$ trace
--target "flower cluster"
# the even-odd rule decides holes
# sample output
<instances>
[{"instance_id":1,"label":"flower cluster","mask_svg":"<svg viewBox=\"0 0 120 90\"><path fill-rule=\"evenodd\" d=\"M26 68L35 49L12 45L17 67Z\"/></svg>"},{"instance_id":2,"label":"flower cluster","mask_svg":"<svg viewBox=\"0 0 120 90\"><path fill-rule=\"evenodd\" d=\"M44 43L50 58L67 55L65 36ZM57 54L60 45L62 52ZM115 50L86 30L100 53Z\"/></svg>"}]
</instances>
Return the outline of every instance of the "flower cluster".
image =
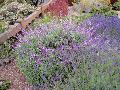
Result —
<instances>
[{"instance_id":1,"label":"flower cluster","mask_svg":"<svg viewBox=\"0 0 120 90\"><path fill-rule=\"evenodd\" d=\"M84 43L84 44L89 45L97 46L106 48L105 45L107 45L111 47L115 47L113 48L117 47L119 50L120 42L119 44L120 40L120 18L119 20L117 16L106 17L102 15L96 15L86 20L75 29L77 30L75 31L80 32L86 35L87 37L87 38Z\"/></svg>"},{"instance_id":2,"label":"flower cluster","mask_svg":"<svg viewBox=\"0 0 120 90\"><path fill-rule=\"evenodd\" d=\"M80 87L84 88L83 87L89 88L83 83L85 83L90 86L91 90L94 88L100 88L104 87L105 88L104 84L99 83L99 78L105 80L107 80L100 76L103 75L104 77L103 71L106 75L108 73L113 74L112 70L113 70L112 66L116 66L117 69L113 71L117 72L120 63L119 62L120 58L118 52L114 52L114 50L110 51L104 51L96 46L101 46L105 48L107 41L112 42L109 44L113 45L112 41L116 45L111 47L115 47L119 48L119 42L114 42L120 40L119 37L120 37L119 20L117 17L107 17L101 16L97 15L99 16L94 16L86 20L82 23L80 25L76 24L68 19L53 20L48 24L47 24L40 26L31 32L27 32L27 33L23 30L24 34L26 34L23 39L22 41L21 37L18 37L20 41L20 42L18 46L15 50L18 55L17 60L18 65L21 70L30 84L41 86L46 86L50 88L54 88L61 83L63 85L69 85L73 79L78 83L74 85L81 84L76 87L82 86ZM103 65L108 61L110 61L113 60L112 64L108 65L104 68L100 67ZM111 76L108 75L107 79L108 77L111 81ZM98 80L97 83L98 85L94 86L97 82L94 80ZM79 82L75 79L79 77ZM111 84L111 89L115 87ZM115 80L118 78L116 75ZM104 81L106 82L110 82L109 79L108 81ZM99 87L96 87L100 85L103 85ZM117 76L118 74L119 73L115 73ZM95 76L94 79L91 77ZM73 84L71 87L74 88ZM82 79L85 78L85 80ZM100 72L98 71L101 70Z\"/></svg>"}]
</instances>

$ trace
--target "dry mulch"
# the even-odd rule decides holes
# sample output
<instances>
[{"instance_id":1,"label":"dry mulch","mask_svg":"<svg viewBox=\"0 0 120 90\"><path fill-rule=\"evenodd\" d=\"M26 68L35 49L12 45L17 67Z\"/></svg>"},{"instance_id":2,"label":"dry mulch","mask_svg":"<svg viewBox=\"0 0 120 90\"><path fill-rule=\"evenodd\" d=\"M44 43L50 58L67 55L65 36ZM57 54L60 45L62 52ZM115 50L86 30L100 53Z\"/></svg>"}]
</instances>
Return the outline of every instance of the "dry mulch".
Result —
<instances>
[{"instance_id":1,"label":"dry mulch","mask_svg":"<svg viewBox=\"0 0 120 90\"><path fill-rule=\"evenodd\" d=\"M11 81L11 85L9 90L31 90L28 85L24 77L20 71L16 66L16 64L15 59L14 61L4 67L5 68L0 67L0 79L10 80Z\"/></svg>"}]
</instances>

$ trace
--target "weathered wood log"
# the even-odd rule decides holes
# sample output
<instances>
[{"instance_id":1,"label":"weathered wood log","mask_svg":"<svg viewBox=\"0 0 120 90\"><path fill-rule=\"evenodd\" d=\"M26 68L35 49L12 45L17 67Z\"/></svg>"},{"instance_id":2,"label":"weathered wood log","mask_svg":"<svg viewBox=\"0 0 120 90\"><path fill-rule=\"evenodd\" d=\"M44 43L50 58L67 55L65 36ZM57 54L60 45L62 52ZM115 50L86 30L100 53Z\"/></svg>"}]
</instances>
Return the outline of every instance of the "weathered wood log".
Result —
<instances>
[{"instance_id":1,"label":"weathered wood log","mask_svg":"<svg viewBox=\"0 0 120 90\"><path fill-rule=\"evenodd\" d=\"M1 34L0 35L0 44L4 43L5 41L11 37L16 35L20 30L19 28L21 25L24 30L29 24L29 22L30 24L32 20L33 21L38 15L39 17L39 14L43 13L43 12L47 7L48 9L49 4L54 0L49 0L49 2L45 4L40 5L37 9L36 11L26 18L25 18L19 23L15 23L14 25L10 25L9 29L3 33Z\"/></svg>"}]
</instances>

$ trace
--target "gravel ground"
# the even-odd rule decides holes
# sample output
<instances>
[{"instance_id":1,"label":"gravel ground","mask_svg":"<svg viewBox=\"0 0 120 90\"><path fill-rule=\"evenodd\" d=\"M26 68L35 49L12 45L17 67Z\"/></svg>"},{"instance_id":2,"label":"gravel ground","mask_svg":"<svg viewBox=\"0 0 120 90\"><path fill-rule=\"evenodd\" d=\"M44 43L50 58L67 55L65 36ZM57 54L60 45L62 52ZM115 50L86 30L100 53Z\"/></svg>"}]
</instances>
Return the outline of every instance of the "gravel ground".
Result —
<instances>
[{"instance_id":1,"label":"gravel ground","mask_svg":"<svg viewBox=\"0 0 120 90\"><path fill-rule=\"evenodd\" d=\"M11 81L11 85L9 89L10 90L45 90L47 89L39 88L35 88L34 86L34 88L31 86L29 86L25 79L25 78L18 68L17 69L15 59L14 61L7 65L3 68L4 67L0 67L0 80L10 80Z\"/></svg>"},{"instance_id":2,"label":"gravel ground","mask_svg":"<svg viewBox=\"0 0 120 90\"><path fill-rule=\"evenodd\" d=\"M3 68L0 67L0 79L6 79L11 81L11 86L9 90L30 90L30 89L24 77L20 71L16 66L16 62L14 60L13 62L7 65Z\"/></svg>"}]
</instances>

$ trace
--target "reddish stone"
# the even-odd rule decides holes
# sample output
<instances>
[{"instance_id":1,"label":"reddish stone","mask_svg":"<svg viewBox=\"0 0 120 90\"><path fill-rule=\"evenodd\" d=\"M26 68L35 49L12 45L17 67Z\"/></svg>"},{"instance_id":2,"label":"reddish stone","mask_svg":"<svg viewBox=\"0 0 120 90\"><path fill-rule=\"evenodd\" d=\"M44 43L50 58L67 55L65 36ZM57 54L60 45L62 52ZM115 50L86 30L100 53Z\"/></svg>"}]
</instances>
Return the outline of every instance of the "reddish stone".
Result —
<instances>
[{"instance_id":1,"label":"reddish stone","mask_svg":"<svg viewBox=\"0 0 120 90\"><path fill-rule=\"evenodd\" d=\"M47 8L45 12L51 12L53 14L51 15L60 16L66 16L68 13L68 0L55 0L55 2L50 4L48 8Z\"/></svg>"}]
</instances>

